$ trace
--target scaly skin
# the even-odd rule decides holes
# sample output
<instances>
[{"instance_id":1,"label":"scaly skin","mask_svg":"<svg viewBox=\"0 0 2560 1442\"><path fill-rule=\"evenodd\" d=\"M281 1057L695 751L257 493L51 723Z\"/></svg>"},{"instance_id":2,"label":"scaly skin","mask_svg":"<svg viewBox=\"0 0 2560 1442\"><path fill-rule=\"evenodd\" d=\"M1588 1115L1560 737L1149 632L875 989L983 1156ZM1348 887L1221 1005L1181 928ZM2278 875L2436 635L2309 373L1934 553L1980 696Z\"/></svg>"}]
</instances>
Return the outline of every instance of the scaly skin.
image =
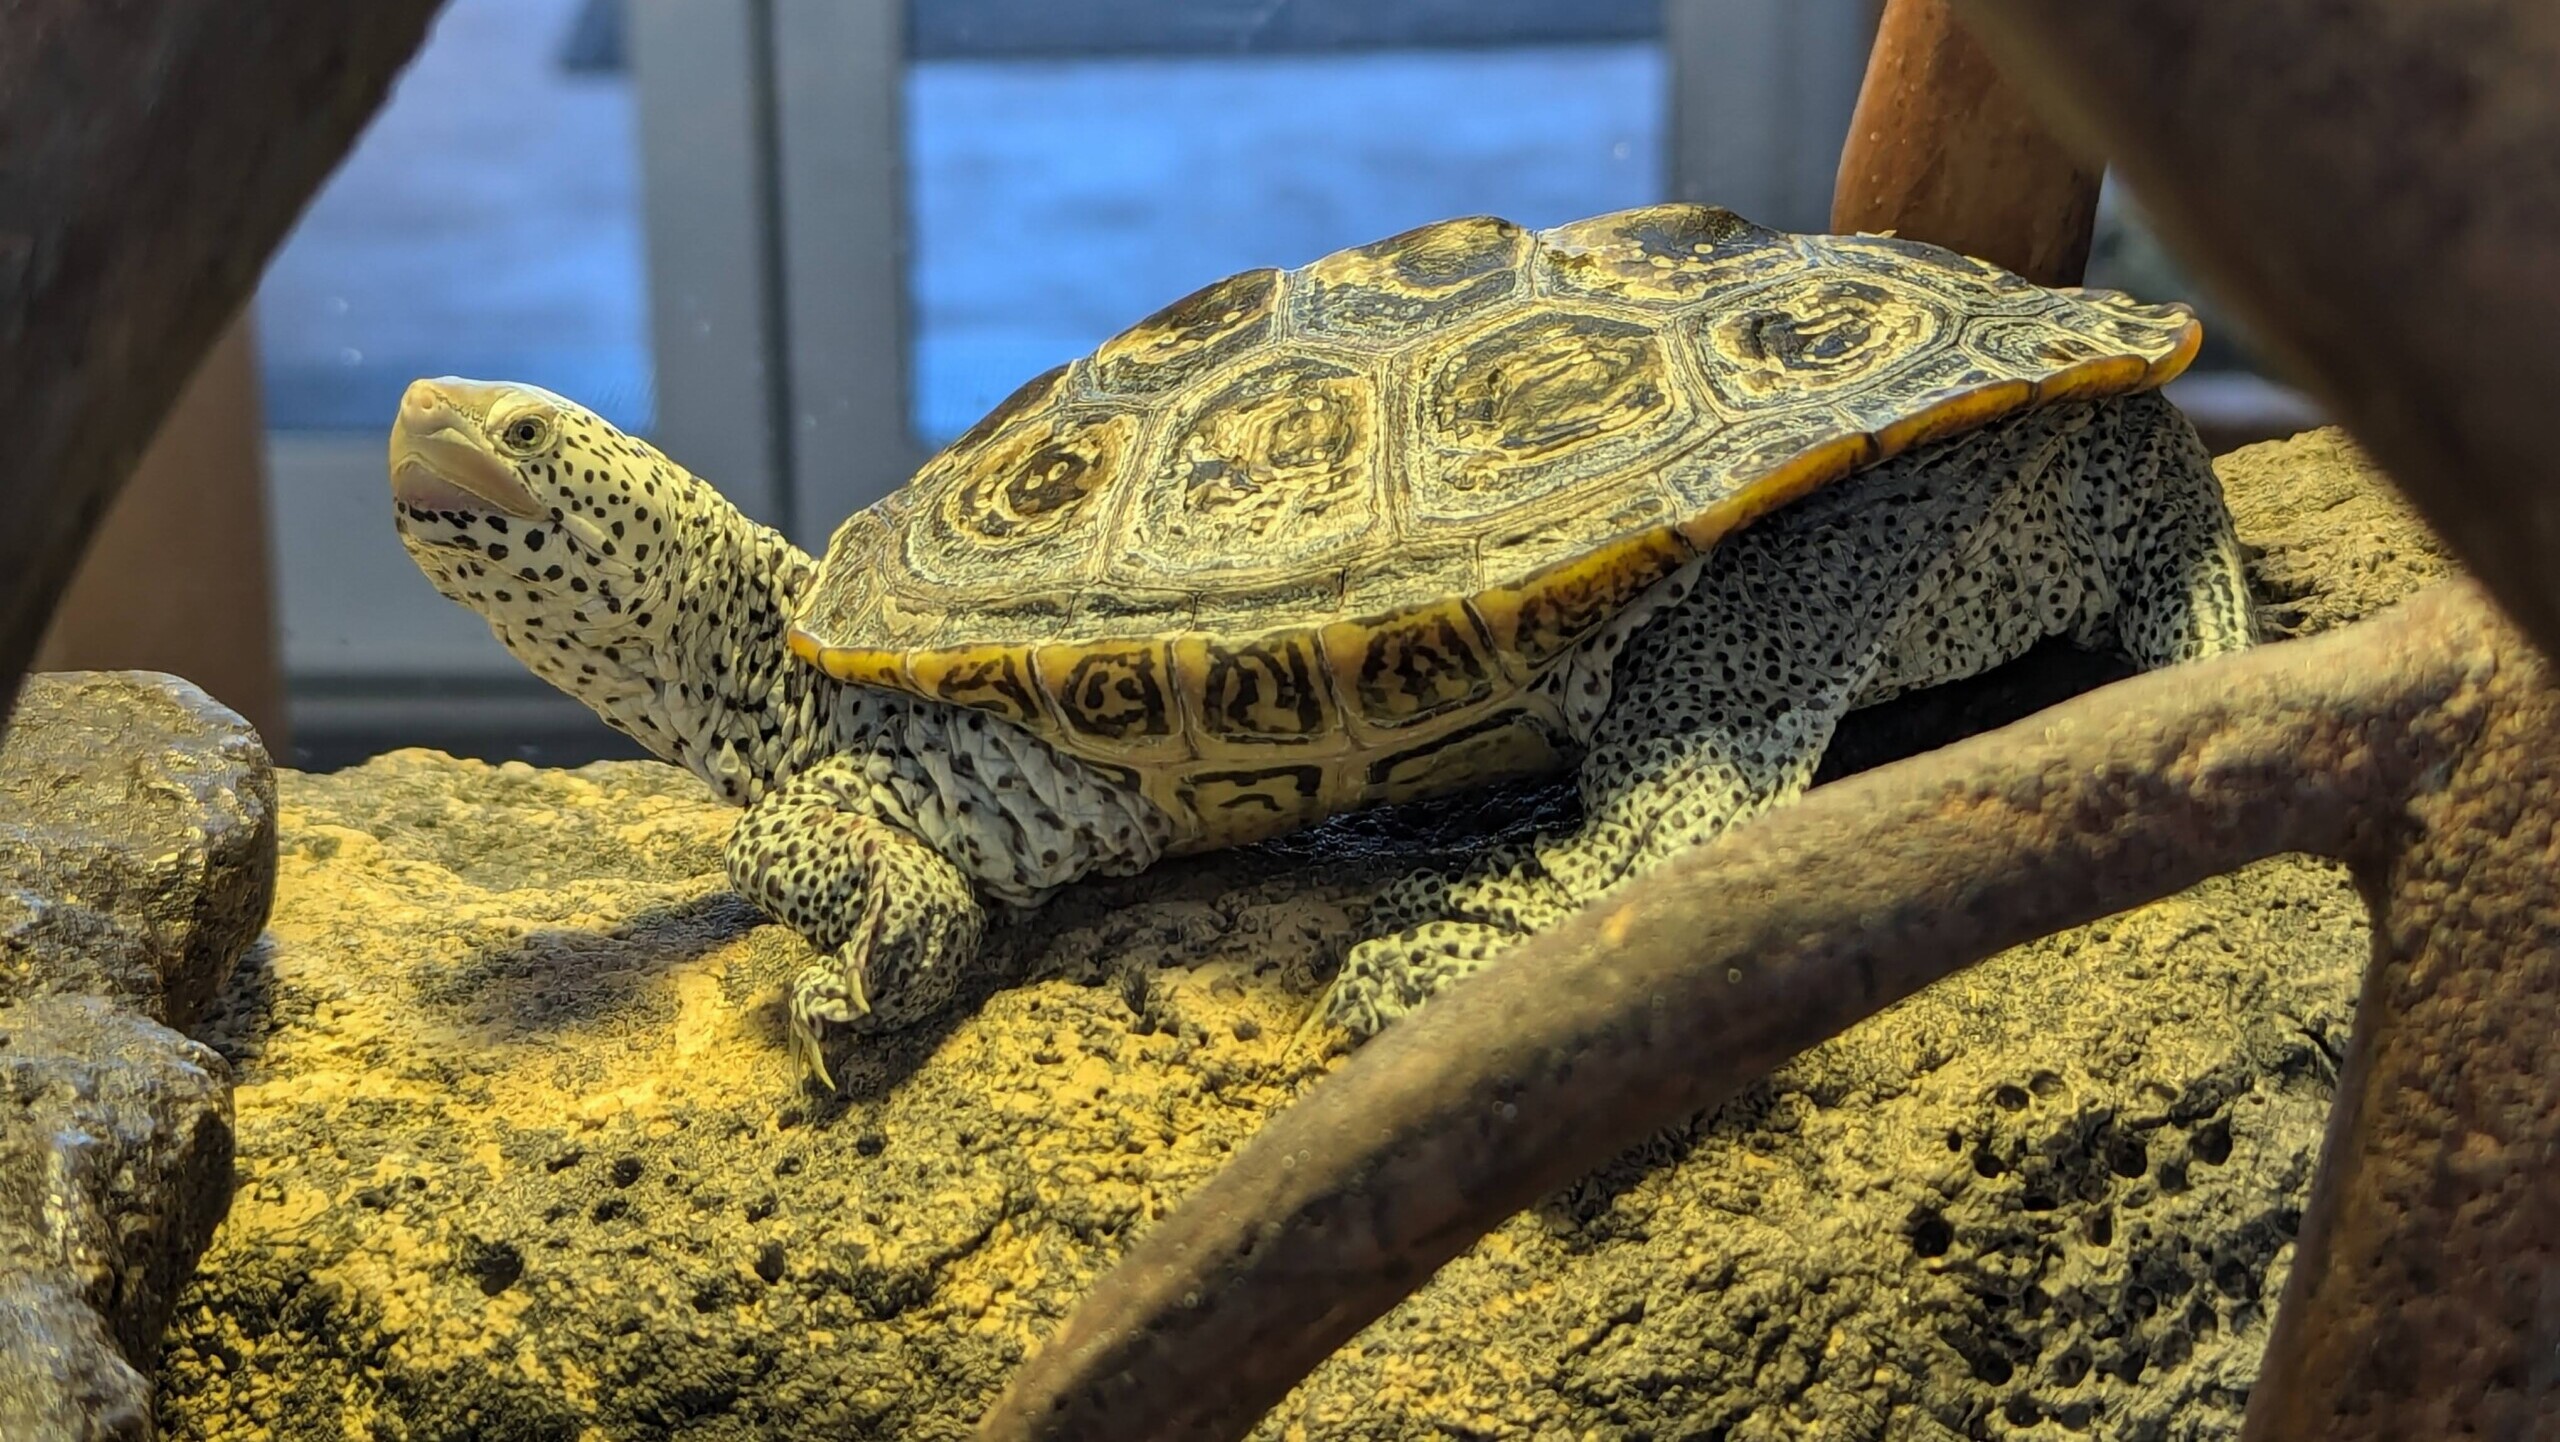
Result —
<instances>
[{"instance_id":1,"label":"scaly skin","mask_svg":"<svg viewBox=\"0 0 2560 1442\"><path fill-rule=\"evenodd\" d=\"M710 487L580 407L532 387L441 379L412 386L392 434L392 485L404 542L441 592L481 612L510 651L610 722L746 809L726 852L732 884L821 953L792 985L792 1052L823 1083L820 1024L902 1025L942 1005L977 950L986 899L1027 907L1077 876L1143 870L1174 839L1170 820L1139 795L1006 721L884 690L835 683L788 653L786 626L814 569L809 557L730 507ZM1551 675L1580 741L1585 820L1576 831L1485 856L1466 875L1409 877L1380 898L1369 929L1314 1020L1362 1038L1540 927L1688 846L1802 791L1841 714L1901 690L1982 672L2054 634L2117 647L2150 666L2246 646L2252 629L2238 549L2204 450L2178 412L2153 394L2041 408L1900 457L1761 521L1651 591Z\"/></svg>"},{"instance_id":2,"label":"scaly skin","mask_svg":"<svg viewBox=\"0 0 2560 1442\"><path fill-rule=\"evenodd\" d=\"M1488 850L1459 878L1424 872L1391 884L1367 918L1374 937L1355 946L1317 1016L1357 1042L1563 916L1604 897L1670 856L1803 792L1844 714L1912 689L1979 674L2059 635L2154 668L2243 648L2255 638L2242 560L2206 450L2184 418L2156 394L2045 409L1888 462L1738 534L1645 599L1657 616L1634 636L1617 670L1595 669L1572 684L1598 692L1579 777L1585 815L1576 830Z\"/></svg>"}]
</instances>

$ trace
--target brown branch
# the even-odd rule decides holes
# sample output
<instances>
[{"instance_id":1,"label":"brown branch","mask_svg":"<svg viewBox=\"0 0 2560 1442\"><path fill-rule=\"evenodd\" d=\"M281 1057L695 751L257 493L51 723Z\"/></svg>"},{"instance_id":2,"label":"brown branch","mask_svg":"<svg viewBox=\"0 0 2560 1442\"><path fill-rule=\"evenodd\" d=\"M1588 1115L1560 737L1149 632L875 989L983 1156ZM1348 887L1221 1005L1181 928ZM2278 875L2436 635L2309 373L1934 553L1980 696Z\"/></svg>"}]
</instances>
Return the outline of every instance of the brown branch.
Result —
<instances>
[{"instance_id":1,"label":"brown branch","mask_svg":"<svg viewBox=\"0 0 2560 1442\"><path fill-rule=\"evenodd\" d=\"M1888 230L1994 261L2043 285L2077 285L2086 269L2104 166L2066 147L1958 23L1946 0L1887 0L1841 161L1831 223L1836 231Z\"/></svg>"},{"instance_id":2,"label":"brown branch","mask_svg":"<svg viewBox=\"0 0 2560 1442\"><path fill-rule=\"evenodd\" d=\"M267 0L15 0L0 31L0 137L5 137L7 184L0 187L0 433L9 437L0 466L0 672L0 728L57 598L94 527L205 351L246 302L271 252L360 131L422 39L438 0Z\"/></svg>"},{"instance_id":3,"label":"brown branch","mask_svg":"<svg viewBox=\"0 0 2560 1442\"><path fill-rule=\"evenodd\" d=\"M2290 372L2346 423L2546 654L2560 655L2560 487L2553 486L2548 414L2560 387L2560 149L2560 5L2534 0L1959 0L1958 8L1997 61L2093 152L2109 155L2174 250Z\"/></svg>"},{"instance_id":4,"label":"brown branch","mask_svg":"<svg viewBox=\"0 0 2560 1442\"><path fill-rule=\"evenodd\" d=\"M1238 1437L1318 1361L1508 1216L1654 1131L1717 1102L1792 1055L2000 948L2122 910L2279 851L2380 858L2399 799L2421 791L2517 693L2539 687L2539 665L2509 666L2510 638L2469 584L2440 587L2358 628L2122 683L1952 747L1832 785L1671 863L1617 900L1525 943L1511 958L1386 1032L1266 1130L1106 1275L981 1423L981 1439Z\"/></svg>"},{"instance_id":5,"label":"brown branch","mask_svg":"<svg viewBox=\"0 0 2560 1442\"><path fill-rule=\"evenodd\" d=\"M1989 47L2053 114L2114 154L2166 238L2355 432L2547 655L2560 654L2560 491L2550 486L2546 412L2560 373L2560 125L2560 6L2526 0L1963 0ZM2379 933L2337 1111L2245 1430L2253 1440L2547 1435L2560 1425L2560 1226L2560 1085L2541 1053L2557 1033L2551 701L2521 697L2413 815L2410 845L2364 877Z\"/></svg>"}]
</instances>

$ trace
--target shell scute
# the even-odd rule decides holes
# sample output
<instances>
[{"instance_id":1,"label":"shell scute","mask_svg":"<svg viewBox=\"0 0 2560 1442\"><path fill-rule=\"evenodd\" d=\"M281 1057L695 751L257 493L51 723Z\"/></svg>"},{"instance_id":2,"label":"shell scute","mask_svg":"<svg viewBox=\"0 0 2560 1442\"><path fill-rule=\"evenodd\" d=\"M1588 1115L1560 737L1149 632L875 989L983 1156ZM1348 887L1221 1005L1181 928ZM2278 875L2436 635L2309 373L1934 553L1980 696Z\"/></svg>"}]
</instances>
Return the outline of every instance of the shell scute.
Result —
<instances>
[{"instance_id":1,"label":"shell scute","mask_svg":"<svg viewBox=\"0 0 2560 1442\"><path fill-rule=\"evenodd\" d=\"M1385 423L1376 378L1334 361L1286 354L1227 376L1217 390L1177 415L1151 481L1136 501L1129 538L1131 559L1156 574L1195 581L1221 574L1299 563L1348 548L1369 532L1377 522Z\"/></svg>"},{"instance_id":2,"label":"shell scute","mask_svg":"<svg viewBox=\"0 0 2560 1442\"><path fill-rule=\"evenodd\" d=\"M1174 789L1177 805L1200 818L1205 829L1226 845L1243 845L1303 829L1339 809L1327 796L1327 772L1321 764L1305 763L1244 768L1201 770L1185 776Z\"/></svg>"},{"instance_id":3,"label":"shell scute","mask_svg":"<svg viewBox=\"0 0 2560 1442\"><path fill-rule=\"evenodd\" d=\"M1473 599L1490 635L1493 650L1527 675L1535 675L1587 639L1645 591L1691 559L1696 552L1672 531L1647 529L1552 566L1516 585L1492 588Z\"/></svg>"},{"instance_id":4,"label":"shell scute","mask_svg":"<svg viewBox=\"0 0 2560 1442\"><path fill-rule=\"evenodd\" d=\"M1268 338L1278 320L1282 273L1267 268L1245 272L1210 284L1174 302L1099 346L1090 371L1094 384L1102 390L1149 397L1180 387Z\"/></svg>"},{"instance_id":5,"label":"shell scute","mask_svg":"<svg viewBox=\"0 0 2560 1442\"><path fill-rule=\"evenodd\" d=\"M1503 679L1503 669L1479 618L1465 600L1454 598L1377 621L1335 623L1322 631L1323 646L1334 673L1336 693L1344 698L1349 719L1355 727L1379 732L1412 726L1485 701Z\"/></svg>"},{"instance_id":6,"label":"shell scute","mask_svg":"<svg viewBox=\"0 0 2560 1442\"><path fill-rule=\"evenodd\" d=\"M1535 243L1528 231L1494 217L1465 217L1431 224L1320 259L1307 267L1296 290L1296 324L1309 336L1376 342L1396 340L1423 329L1438 329L1462 315L1518 294L1523 285L1520 267Z\"/></svg>"},{"instance_id":7,"label":"shell scute","mask_svg":"<svg viewBox=\"0 0 2560 1442\"><path fill-rule=\"evenodd\" d=\"M1419 402L1429 458L1413 473L1414 507L1421 515L1464 519L1499 513L1606 467L1615 456L1647 446L1684 418L1658 329L1629 321L1565 310L1539 313L1466 337L1427 364Z\"/></svg>"},{"instance_id":8,"label":"shell scute","mask_svg":"<svg viewBox=\"0 0 2560 1442\"><path fill-rule=\"evenodd\" d=\"M1001 550L1053 535L1071 525L1087 505L1126 476L1137 424L1129 415L1097 412L1061 415L1046 424L1020 426L959 457L939 483L936 513L946 533L975 546Z\"/></svg>"},{"instance_id":9,"label":"shell scute","mask_svg":"<svg viewBox=\"0 0 2560 1442\"><path fill-rule=\"evenodd\" d=\"M1537 286L1544 295L1677 305L1766 276L1802 269L1807 262L1784 234L1766 229L1720 207L1668 204L1589 218L1542 233L1537 262Z\"/></svg>"},{"instance_id":10,"label":"shell scute","mask_svg":"<svg viewBox=\"0 0 2560 1442\"><path fill-rule=\"evenodd\" d=\"M1112 645L1062 644L1039 647L1032 653L1036 675L1071 740L1079 740L1106 753L1138 759L1163 754L1188 754L1181 742L1182 722L1163 645L1152 642Z\"/></svg>"},{"instance_id":11,"label":"shell scute","mask_svg":"<svg viewBox=\"0 0 2560 1442\"><path fill-rule=\"evenodd\" d=\"M1387 752L1371 761L1361 801L1394 804L1423 800L1489 781L1548 772L1558 768L1571 749L1557 728L1537 711L1526 709L1500 712L1425 742Z\"/></svg>"},{"instance_id":12,"label":"shell scute","mask_svg":"<svg viewBox=\"0 0 2560 1442\"><path fill-rule=\"evenodd\" d=\"M911 658L906 669L910 684L933 698L949 704L987 711L1019 724L1032 725L1043 719L1028 646L974 646L946 651L922 651Z\"/></svg>"},{"instance_id":13,"label":"shell scute","mask_svg":"<svg viewBox=\"0 0 2560 1442\"><path fill-rule=\"evenodd\" d=\"M1189 713L1195 717L1203 754L1252 754L1276 747L1313 745L1332 732L1338 722L1326 680L1324 654L1317 634L1311 629L1261 635L1240 643L1204 635L1180 637L1173 644L1174 667Z\"/></svg>"},{"instance_id":14,"label":"shell scute","mask_svg":"<svg viewBox=\"0 0 2560 1442\"><path fill-rule=\"evenodd\" d=\"M1827 394L1880 385L1898 368L1925 355L1943 336L1950 320L1943 301L1915 289L1869 276L1808 271L1754 288L1725 305L1702 310L1681 327L1689 336L1717 406L1736 418L1770 410L1801 411Z\"/></svg>"}]
</instances>

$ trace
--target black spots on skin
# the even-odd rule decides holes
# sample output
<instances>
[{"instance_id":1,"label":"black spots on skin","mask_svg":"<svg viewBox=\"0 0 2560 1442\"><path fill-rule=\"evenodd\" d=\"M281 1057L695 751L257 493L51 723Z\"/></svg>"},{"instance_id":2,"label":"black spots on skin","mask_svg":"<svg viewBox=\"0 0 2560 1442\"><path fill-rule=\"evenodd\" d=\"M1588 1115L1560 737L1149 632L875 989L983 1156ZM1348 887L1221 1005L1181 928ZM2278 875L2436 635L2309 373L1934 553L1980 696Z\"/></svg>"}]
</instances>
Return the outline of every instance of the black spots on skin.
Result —
<instances>
[{"instance_id":1,"label":"black spots on skin","mask_svg":"<svg viewBox=\"0 0 2560 1442\"><path fill-rule=\"evenodd\" d=\"M537 551L541 550L545 543L545 534L541 529L536 528L528 530L523 539L524 544L528 550Z\"/></svg>"}]
</instances>

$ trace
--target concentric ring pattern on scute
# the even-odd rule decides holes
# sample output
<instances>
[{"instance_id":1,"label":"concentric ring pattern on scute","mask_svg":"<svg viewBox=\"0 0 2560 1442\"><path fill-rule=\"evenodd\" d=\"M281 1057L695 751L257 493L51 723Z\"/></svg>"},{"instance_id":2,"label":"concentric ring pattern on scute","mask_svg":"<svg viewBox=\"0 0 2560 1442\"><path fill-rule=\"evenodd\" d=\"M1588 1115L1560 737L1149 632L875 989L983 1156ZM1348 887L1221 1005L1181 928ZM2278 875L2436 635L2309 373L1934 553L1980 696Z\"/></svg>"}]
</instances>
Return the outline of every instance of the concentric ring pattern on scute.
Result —
<instances>
[{"instance_id":1,"label":"concentric ring pattern on scute","mask_svg":"<svg viewBox=\"0 0 2560 1442\"><path fill-rule=\"evenodd\" d=\"M1176 302L1079 360L1032 380L926 465L909 487L842 525L792 640L832 674L1005 715L1073 753L1130 767L1157 797L1227 840L1355 801L1425 793L1522 765L1523 687L1637 595L1734 526L1874 460L2043 402L2125 393L2161 383L2191 358L2199 335L2189 312L2105 293L2048 291L1983 262L1894 238L1783 235L1716 208L1672 205L1603 216L1535 235L1489 217L1448 221L1284 271L1247 271Z\"/></svg>"}]
</instances>

